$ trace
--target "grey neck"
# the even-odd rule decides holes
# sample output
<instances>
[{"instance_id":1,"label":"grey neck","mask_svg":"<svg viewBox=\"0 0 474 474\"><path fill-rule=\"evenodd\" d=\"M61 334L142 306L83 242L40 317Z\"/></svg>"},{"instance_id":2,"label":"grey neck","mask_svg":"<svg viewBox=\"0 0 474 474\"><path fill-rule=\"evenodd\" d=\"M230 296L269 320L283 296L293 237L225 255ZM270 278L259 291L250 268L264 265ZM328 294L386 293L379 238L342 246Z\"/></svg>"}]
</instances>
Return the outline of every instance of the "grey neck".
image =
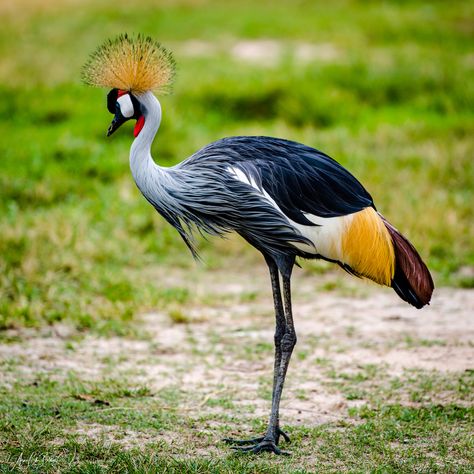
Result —
<instances>
[{"instance_id":1,"label":"grey neck","mask_svg":"<svg viewBox=\"0 0 474 474\"><path fill-rule=\"evenodd\" d=\"M145 119L144 126L132 144L130 152L130 166L135 182L144 194L147 187L147 180L154 174L159 173L161 169L154 161L151 155L151 146L160 125L161 119L161 107L159 102L152 92L146 92L137 98L141 105L143 114Z\"/></svg>"}]
</instances>

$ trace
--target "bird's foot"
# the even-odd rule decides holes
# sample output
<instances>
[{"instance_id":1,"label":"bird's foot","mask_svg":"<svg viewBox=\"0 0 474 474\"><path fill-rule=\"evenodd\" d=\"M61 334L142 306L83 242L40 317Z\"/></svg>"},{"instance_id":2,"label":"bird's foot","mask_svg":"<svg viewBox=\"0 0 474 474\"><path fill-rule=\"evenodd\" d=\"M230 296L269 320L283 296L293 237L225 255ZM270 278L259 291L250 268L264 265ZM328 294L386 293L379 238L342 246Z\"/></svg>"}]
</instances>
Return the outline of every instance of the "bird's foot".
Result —
<instances>
[{"instance_id":1,"label":"bird's foot","mask_svg":"<svg viewBox=\"0 0 474 474\"><path fill-rule=\"evenodd\" d=\"M275 453L276 454L290 454L280 450L278 447L280 436L282 436L286 443L291 443L289 436L279 428L277 429L275 440L270 439L263 436L261 437L249 439L241 439L226 438L222 441L232 445L232 449L247 452L257 453L266 451Z\"/></svg>"},{"instance_id":2,"label":"bird's foot","mask_svg":"<svg viewBox=\"0 0 474 474\"><path fill-rule=\"evenodd\" d=\"M277 455L290 455L290 453L286 451L279 449L275 441L270 439L262 438L258 438L253 440L247 440L250 441L254 441L256 442L249 445L241 444L232 446L231 449L241 452L256 454L263 452L271 452ZM255 441L259 439L261 441ZM245 442L246 440L242 440Z\"/></svg>"}]
</instances>

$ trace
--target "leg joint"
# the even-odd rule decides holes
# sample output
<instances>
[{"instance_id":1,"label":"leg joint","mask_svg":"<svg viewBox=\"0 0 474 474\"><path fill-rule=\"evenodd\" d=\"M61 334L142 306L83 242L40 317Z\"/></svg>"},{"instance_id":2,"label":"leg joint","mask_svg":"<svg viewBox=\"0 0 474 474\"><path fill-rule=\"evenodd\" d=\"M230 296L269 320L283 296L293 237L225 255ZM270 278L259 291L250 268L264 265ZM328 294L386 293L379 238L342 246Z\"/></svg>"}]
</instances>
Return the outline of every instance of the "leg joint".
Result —
<instances>
[{"instance_id":1,"label":"leg joint","mask_svg":"<svg viewBox=\"0 0 474 474\"><path fill-rule=\"evenodd\" d=\"M274 341L275 345L280 346L285 333L284 327L278 327L277 325L274 336Z\"/></svg>"},{"instance_id":2,"label":"leg joint","mask_svg":"<svg viewBox=\"0 0 474 474\"><path fill-rule=\"evenodd\" d=\"M296 335L293 331L291 332L286 332L283 336L281 340L281 343L282 351L285 352L291 353L297 341L297 339Z\"/></svg>"}]
</instances>

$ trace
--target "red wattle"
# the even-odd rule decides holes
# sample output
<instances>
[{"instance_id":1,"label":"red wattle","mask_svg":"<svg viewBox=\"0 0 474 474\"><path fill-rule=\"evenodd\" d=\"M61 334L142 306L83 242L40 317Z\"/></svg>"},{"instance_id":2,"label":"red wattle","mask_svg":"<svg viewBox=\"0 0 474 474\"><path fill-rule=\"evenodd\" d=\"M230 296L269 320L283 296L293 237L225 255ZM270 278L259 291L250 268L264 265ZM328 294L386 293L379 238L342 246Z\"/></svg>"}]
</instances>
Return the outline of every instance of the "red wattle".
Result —
<instances>
[{"instance_id":1,"label":"red wattle","mask_svg":"<svg viewBox=\"0 0 474 474\"><path fill-rule=\"evenodd\" d=\"M137 121L134 128L134 137L137 137L144 125L145 121L143 114L137 119Z\"/></svg>"}]
</instances>

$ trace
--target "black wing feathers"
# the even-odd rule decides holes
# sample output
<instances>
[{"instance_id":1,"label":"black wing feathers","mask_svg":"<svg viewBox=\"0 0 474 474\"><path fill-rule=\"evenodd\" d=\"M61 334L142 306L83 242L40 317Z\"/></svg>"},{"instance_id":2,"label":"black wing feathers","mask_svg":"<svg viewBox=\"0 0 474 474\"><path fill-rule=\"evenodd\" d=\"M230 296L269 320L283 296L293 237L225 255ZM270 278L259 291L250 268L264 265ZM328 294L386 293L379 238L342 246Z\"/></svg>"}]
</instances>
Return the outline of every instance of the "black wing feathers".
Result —
<instances>
[{"instance_id":1,"label":"black wing feathers","mask_svg":"<svg viewBox=\"0 0 474 474\"><path fill-rule=\"evenodd\" d=\"M224 158L232 168L237 166L266 191L288 217L298 223L306 225L314 225L305 217L304 212L322 217L334 217L350 214L368 207L374 207L372 198L359 181L337 162L322 152L302 144L281 139L266 137L231 137L212 143L195 154L190 160L196 159L203 164L209 158L220 161Z\"/></svg>"}]
</instances>

